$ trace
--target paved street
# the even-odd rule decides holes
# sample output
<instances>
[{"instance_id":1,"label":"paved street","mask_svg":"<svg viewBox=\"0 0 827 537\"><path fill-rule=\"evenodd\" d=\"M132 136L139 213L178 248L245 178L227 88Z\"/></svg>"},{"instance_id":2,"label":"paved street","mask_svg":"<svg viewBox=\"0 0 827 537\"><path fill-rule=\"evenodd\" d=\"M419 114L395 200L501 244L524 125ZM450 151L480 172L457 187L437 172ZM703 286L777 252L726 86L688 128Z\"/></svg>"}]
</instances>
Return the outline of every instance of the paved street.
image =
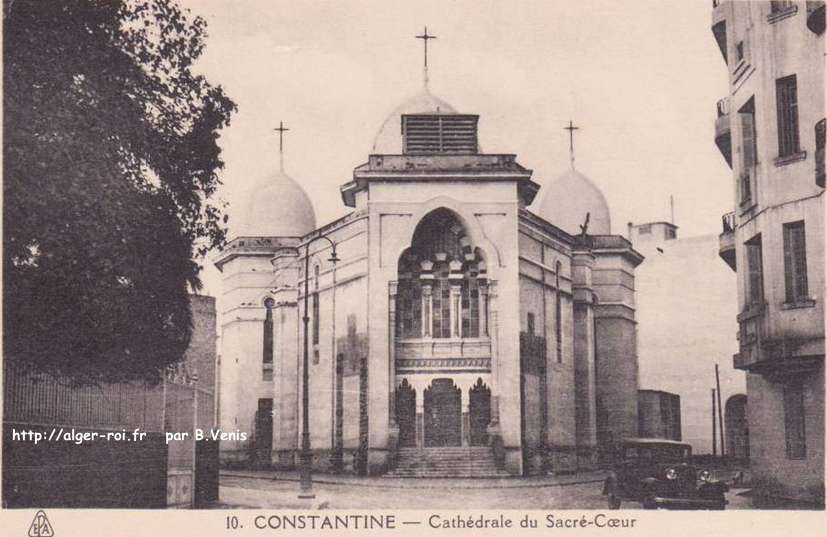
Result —
<instances>
[{"instance_id":1,"label":"paved street","mask_svg":"<svg viewBox=\"0 0 827 537\"><path fill-rule=\"evenodd\" d=\"M220 505L235 508L279 508L296 509L319 508L342 509L528 509L606 509L606 498L601 494L603 473L597 472L583 475L541 478L524 478L461 480L413 480L374 478L332 479L328 476L316 476L322 482L315 484L316 499L311 503L297 499L298 483L292 476L281 476L277 481L260 473L230 473L222 475L220 485ZM740 495L745 489L735 489L728 494L729 509L751 509L749 497ZM635 504L628 504L629 508L640 508Z\"/></svg>"}]
</instances>

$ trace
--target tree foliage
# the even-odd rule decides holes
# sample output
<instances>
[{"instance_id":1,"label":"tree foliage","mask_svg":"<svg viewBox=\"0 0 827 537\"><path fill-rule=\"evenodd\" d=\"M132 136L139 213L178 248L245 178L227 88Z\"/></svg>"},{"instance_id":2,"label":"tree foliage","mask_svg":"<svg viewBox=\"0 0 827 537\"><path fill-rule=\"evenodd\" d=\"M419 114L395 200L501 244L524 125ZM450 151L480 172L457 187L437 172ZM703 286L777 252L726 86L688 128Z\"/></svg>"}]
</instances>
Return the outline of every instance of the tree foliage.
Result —
<instances>
[{"instance_id":1,"label":"tree foliage","mask_svg":"<svg viewBox=\"0 0 827 537\"><path fill-rule=\"evenodd\" d=\"M221 90L191 70L205 43L205 22L166 0L4 0L4 150L3 277L4 352L6 359L19 359L49 373L69 375L80 383L157 377L159 369L180 360L192 333L187 289L199 289L199 266L192 258L224 243L226 230L220 203L214 200L222 164L217 138L236 106Z\"/></svg>"}]
</instances>

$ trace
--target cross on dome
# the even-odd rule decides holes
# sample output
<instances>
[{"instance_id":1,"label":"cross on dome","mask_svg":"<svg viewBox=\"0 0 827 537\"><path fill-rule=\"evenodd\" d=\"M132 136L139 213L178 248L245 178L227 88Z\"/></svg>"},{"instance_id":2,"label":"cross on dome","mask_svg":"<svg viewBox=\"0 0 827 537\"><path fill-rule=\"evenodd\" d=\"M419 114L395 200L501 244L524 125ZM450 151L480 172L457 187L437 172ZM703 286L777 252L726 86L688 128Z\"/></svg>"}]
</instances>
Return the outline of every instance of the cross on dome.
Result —
<instances>
[{"instance_id":1,"label":"cross on dome","mask_svg":"<svg viewBox=\"0 0 827 537\"><path fill-rule=\"evenodd\" d=\"M284 132L291 130L284 126L281 120L278 128L274 128L273 130L279 132L279 152L280 170L282 171L284 170L283 161L283 136Z\"/></svg>"},{"instance_id":2,"label":"cross on dome","mask_svg":"<svg viewBox=\"0 0 827 537\"><path fill-rule=\"evenodd\" d=\"M569 125L563 128L569 131L570 143L570 159L571 167L574 168L574 159L575 161L573 143L574 135L574 131L580 129L580 127L574 125L572 120L570 120Z\"/></svg>"},{"instance_id":3,"label":"cross on dome","mask_svg":"<svg viewBox=\"0 0 827 537\"><path fill-rule=\"evenodd\" d=\"M428 34L427 26L425 26L423 34L415 36L415 38L423 40L424 48L424 84L427 89L429 80L428 75L428 40L437 38L437 36Z\"/></svg>"}]
</instances>

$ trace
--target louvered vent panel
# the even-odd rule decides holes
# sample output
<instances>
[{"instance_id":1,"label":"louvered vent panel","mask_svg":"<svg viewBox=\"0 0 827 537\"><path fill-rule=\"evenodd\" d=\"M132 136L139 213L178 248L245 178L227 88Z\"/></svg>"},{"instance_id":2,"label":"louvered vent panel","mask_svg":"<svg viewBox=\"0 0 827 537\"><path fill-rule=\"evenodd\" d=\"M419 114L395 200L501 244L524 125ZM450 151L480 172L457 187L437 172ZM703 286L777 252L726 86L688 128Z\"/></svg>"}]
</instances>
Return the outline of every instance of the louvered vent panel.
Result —
<instances>
[{"instance_id":1,"label":"louvered vent panel","mask_svg":"<svg viewBox=\"0 0 827 537\"><path fill-rule=\"evenodd\" d=\"M405 154L477 154L477 131L478 115L402 115L402 129Z\"/></svg>"}]
</instances>

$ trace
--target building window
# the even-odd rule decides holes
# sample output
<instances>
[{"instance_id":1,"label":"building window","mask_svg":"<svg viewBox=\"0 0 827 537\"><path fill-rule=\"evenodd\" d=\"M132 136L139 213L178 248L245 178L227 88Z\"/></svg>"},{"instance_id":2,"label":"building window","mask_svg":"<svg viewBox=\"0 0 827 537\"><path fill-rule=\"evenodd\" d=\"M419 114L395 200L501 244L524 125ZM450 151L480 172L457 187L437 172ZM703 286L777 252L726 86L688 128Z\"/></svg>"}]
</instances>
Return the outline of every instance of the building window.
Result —
<instances>
[{"instance_id":1,"label":"building window","mask_svg":"<svg viewBox=\"0 0 827 537\"><path fill-rule=\"evenodd\" d=\"M558 261L555 266L555 328L556 352L557 362L562 363L563 352L562 341L562 309L560 283L560 272L563 265Z\"/></svg>"},{"instance_id":2,"label":"building window","mask_svg":"<svg viewBox=\"0 0 827 537\"><path fill-rule=\"evenodd\" d=\"M401 273L398 287L396 328L398 336L404 338L416 338L422 336L422 288L420 282L420 276L418 264L413 262L410 267Z\"/></svg>"},{"instance_id":3,"label":"building window","mask_svg":"<svg viewBox=\"0 0 827 537\"><path fill-rule=\"evenodd\" d=\"M788 459L805 459L806 453L805 414L803 385L799 382L792 382L784 385L783 392L784 416L786 447L786 454Z\"/></svg>"},{"instance_id":4,"label":"building window","mask_svg":"<svg viewBox=\"0 0 827 537\"><path fill-rule=\"evenodd\" d=\"M815 174L817 187L825 188L825 120L824 118L816 123L815 128L816 151L815 158Z\"/></svg>"},{"instance_id":5,"label":"building window","mask_svg":"<svg viewBox=\"0 0 827 537\"><path fill-rule=\"evenodd\" d=\"M799 140L797 86L796 76L792 75L776 80L776 89L778 133L779 158L800 153Z\"/></svg>"},{"instance_id":6,"label":"building window","mask_svg":"<svg viewBox=\"0 0 827 537\"><path fill-rule=\"evenodd\" d=\"M739 62L744 59L744 40L740 41L736 44L736 62Z\"/></svg>"},{"instance_id":7,"label":"building window","mask_svg":"<svg viewBox=\"0 0 827 537\"><path fill-rule=\"evenodd\" d=\"M449 268L447 263L441 263L435 270L434 284L432 294L432 337L437 338L451 338L450 308L451 294L451 286L449 276Z\"/></svg>"},{"instance_id":8,"label":"building window","mask_svg":"<svg viewBox=\"0 0 827 537\"><path fill-rule=\"evenodd\" d=\"M753 185L754 169L757 163L757 137L755 119L755 115L754 98L750 98L744 106L739 111L739 116L741 125L742 149L740 192L740 198L741 205L753 201Z\"/></svg>"},{"instance_id":9,"label":"building window","mask_svg":"<svg viewBox=\"0 0 827 537\"><path fill-rule=\"evenodd\" d=\"M762 246L761 236L759 234L745 243L747 261L748 277L747 302L750 305L755 305L762 304L764 300L763 285Z\"/></svg>"},{"instance_id":10,"label":"building window","mask_svg":"<svg viewBox=\"0 0 827 537\"><path fill-rule=\"evenodd\" d=\"M314 269L314 289L312 299L312 316L313 320L312 339L313 345L319 345L320 326L319 317L319 275L320 269L317 264Z\"/></svg>"},{"instance_id":11,"label":"building window","mask_svg":"<svg viewBox=\"0 0 827 537\"><path fill-rule=\"evenodd\" d=\"M535 317L534 313L530 312L528 313L527 314L527 333L530 334L535 334Z\"/></svg>"},{"instance_id":12,"label":"building window","mask_svg":"<svg viewBox=\"0 0 827 537\"><path fill-rule=\"evenodd\" d=\"M650 234L651 232L651 224L642 224L639 228L639 234L641 235L646 234Z\"/></svg>"},{"instance_id":13,"label":"building window","mask_svg":"<svg viewBox=\"0 0 827 537\"><path fill-rule=\"evenodd\" d=\"M478 275L476 270L469 270L466 274L461 287L461 337L479 337L480 295Z\"/></svg>"},{"instance_id":14,"label":"building window","mask_svg":"<svg viewBox=\"0 0 827 537\"><path fill-rule=\"evenodd\" d=\"M789 304L809 299L808 292L806 257L805 230L804 221L784 224L783 229L784 262L785 272L786 300Z\"/></svg>"},{"instance_id":15,"label":"building window","mask_svg":"<svg viewBox=\"0 0 827 537\"><path fill-rule=\"evenodd\" d=\"M398 267L398 294L396 302L396 333L402 338L417 338L424 337L443 338L460 337L475 338L487 333L487 326L480 320L487 322L483 294L486 284L482 251L472 247L463 226L454 213L447 209L437 209L428 215L417 225L410 248L400 257Z\"/></svg>"},{"instance_id":16,"label":"building window","mask_svg":"<svg viewBox=\"0 0 827 537\"><path fill-rule=\"evenodd\" d=\"M675 229L670 227L666 227L665 230L664 235L666 240L671 240L676 238L676 231Z\"/></svg>"},{"instance_id":17,"label":"building window","mask_svg":"<svg viewBox=\"0 0 827 537\"><path fill-rule=\"evenodd\" d=\"M267 381L272 380L273 370L273 361L274 345L273 336L274 332L273 319L273 309L275 302L273 298L267 297L264 301L265 310L266 310L263 326L263 346L262 369L262 380Z\"/></svg>"}]
</instances>

